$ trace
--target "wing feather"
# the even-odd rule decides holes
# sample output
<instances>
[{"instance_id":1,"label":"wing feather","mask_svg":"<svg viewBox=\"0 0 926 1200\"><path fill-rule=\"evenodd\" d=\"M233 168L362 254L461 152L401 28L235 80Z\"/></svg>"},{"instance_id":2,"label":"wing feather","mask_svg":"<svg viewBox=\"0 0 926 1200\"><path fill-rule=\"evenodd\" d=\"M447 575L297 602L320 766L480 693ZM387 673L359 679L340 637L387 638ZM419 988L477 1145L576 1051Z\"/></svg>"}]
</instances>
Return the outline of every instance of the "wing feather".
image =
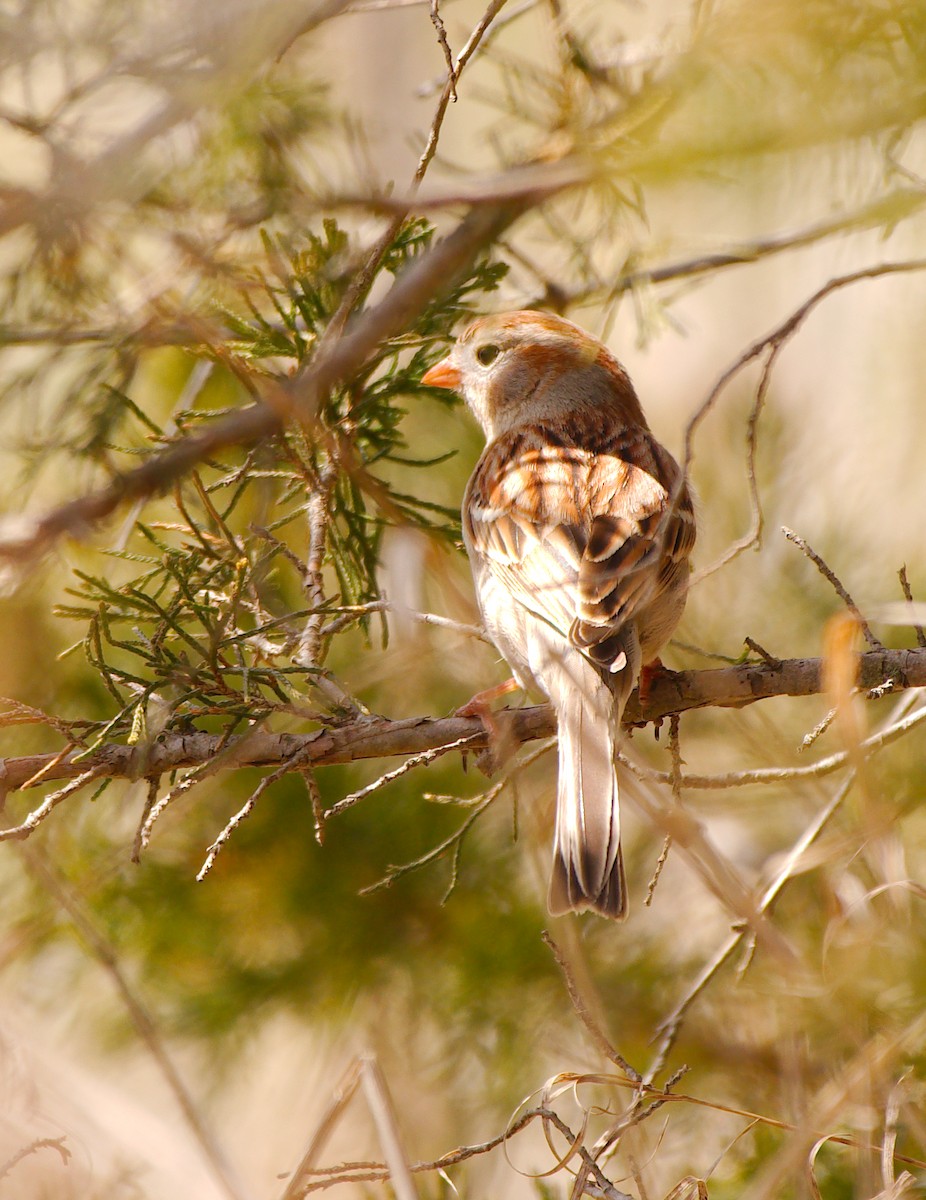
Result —
<instances>
[{"instance_id":1,"label":"wing feather","mask_svg":"<svg viewBox=\"0 0 926 1200\"><path fill-rule=\"evenodd\" d=\"M510 431L488 446L471 479L464 505L464 525L468 548L525 609L556 630L607 674L622 670L628 660L621 630L631 622L646 620L646 611L666 589L684 590L688 556L694 541L693 511L686 487L679 487L680 468L645 428L612 425L606 412L590 429L587 412L572 428L558 424L555 431L539 424Z\"/></svg>"}]
</instances>

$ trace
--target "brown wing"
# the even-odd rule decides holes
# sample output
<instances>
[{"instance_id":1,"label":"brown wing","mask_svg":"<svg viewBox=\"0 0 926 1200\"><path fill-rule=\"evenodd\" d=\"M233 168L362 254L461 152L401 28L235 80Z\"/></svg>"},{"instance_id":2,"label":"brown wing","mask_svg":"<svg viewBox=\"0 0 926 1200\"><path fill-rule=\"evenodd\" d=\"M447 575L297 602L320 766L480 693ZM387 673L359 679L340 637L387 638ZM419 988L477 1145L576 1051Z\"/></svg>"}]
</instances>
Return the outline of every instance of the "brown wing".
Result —
<instances>
[{"instance_id":1,"label":"brown wing","mask_svg":"<svg viewBox=\"0 0 926 1200\"><path fill-rule=\"evenodd\" d=\"M602 667L613 671L621 669L620 655L621 643L614 635L631 621L636 625L646 660L667 640L681 614L689 572L688 560L695 541L695 522L690 494L672 457L647 433L626 449L632 452L635 466L627 475L624 491L615 494L609 511L595 515L579 571L577 617L571 632L572 641Z\"/></svg>"},{"instance_id":2,"label":"brown wing","mask_svg":"<svg viewBox=\"0 0 926 1200\"><path fill-rule=\"evenodd\" d=\"M695 534L687 491L682 489L674 504L671 492L680 474L676 463L645 429L609 426L610 413L602 413L591 429L586 415L581 423L523 428L500 437L487 448L470 482L464 507L467 539L472 551L518 601L537 617L554 627L604 670L618 671L626 664L620 630L643 611L664 590L672 587L686 563Z\"/></svg>"}]
</instances>

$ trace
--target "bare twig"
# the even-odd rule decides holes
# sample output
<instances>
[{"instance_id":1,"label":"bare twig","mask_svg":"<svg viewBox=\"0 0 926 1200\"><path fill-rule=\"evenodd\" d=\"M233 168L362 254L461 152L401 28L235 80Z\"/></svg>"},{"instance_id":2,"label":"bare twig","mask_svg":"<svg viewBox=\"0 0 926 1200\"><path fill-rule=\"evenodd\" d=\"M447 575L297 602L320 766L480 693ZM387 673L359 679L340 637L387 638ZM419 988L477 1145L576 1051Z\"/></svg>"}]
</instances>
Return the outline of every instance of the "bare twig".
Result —
<instances>
[{"instance_id":1,"label":"bare twig","mask_svg":"<svg viewBox=\"0 0 926 1200\"><path fill-rule=\"evenodd\" d=\"M456 83L495 18L504 6L507 0L490 0L489 4L461 51L455 62L451 65L449 77L441 93L426 144L416 169L413 184L413 191L420 185L436 151L445 114L451 98L456 99Z\"/></svg>"},{"instance_id":2,"label":"bare twig","mask_svg":"<svg viewBox=\"0 0 926 1200\"><path fill-rule=\"evenodd\" d=\"M785 343L780 341L773 344L764 363L752 406L746 422L746 470L748 494L751 515L750 528L739 538L734 540L722 555L706 569L698 572L697 579L701 580L731 562L745 551L761 544L764 519L756 472L756 459L758 444L758 422L767 397L773 371Z\"/></svg>"},{"instance_id":3,"label":"bare twig","mask_svg":"<svg viewBox=\"0 0 926 1200\"><path fill-rule=\"evenodd\" d=\"M162 814L174 801L193 787L221 769L245 764L240 756L246 753L251 739L258 733L255 728L239 738L231 738L226 734L219 735L211 755L200 762L188 764L194 769L159 800L152 797L151 805L147 805L135 839L135 846L139 853L148 846L153 827ZM146 748L141 760L145 765L145 772L148 777L157 780L166 772L148 767L148 756L150 748ZM133 768L138 771L138 760Z\"/></svg>"},{"instance_id":4,"label":"bare twig","mask_svg":"<svg viewBox=\"0 0 926 1200\"><path fill-rule=\"evenodd\" d=\"M670 835L665 835L663 846L657 859L652 876L648 884L646 894L644 898L644 907L651 907L658 883L672 847L672 839Z\"/></svg>"},{"instance_id":5,"label":"bare twig","mask_svg":"<svg viewBox=\"0 0 926 1200\"><path fill-rule=\"evenodd\" d=\"M833 571L817 552L801 537L788 527L782 526L781 531L787 539L796 545L814 564L822 575L827 579L859 624L866 640L873 650L881 648L882 644L874 635L851 596Z\"/></svg>"},{"instance_id":6,"label":"bare twig","mask_svg":"<svg viewBox=\"0 0 926 1200\"><path fill-rule=\"evenodd\" d=\"M427 750L408 759L398 767L382 775L371 783L339 800L325 813L326 819L347 809L418 766L427 765L441 755L473 745L479 735L468 735L446 744Z\"/></svg>"},{"instance_id":7,"label":"bare twig","mask_svg":"<svg viewBox=\"0 0 926 1200\"><path fill-rule=\"evenodd\" d=\"M322 628L321 637L328 637L340 631L367 614L383 612L388 613L396 611L396 606L385 598L362 605L345 606L329 609L329 613L336 612L340 614ZM402 616L416 622L457 633L481 641L486 644L492 644L484 630L477 626L464 623L430 612L421 612L403 607L399 610Z\"/></svg>"},{"instance_id":8,"label":"bare twig","mask_svg":"<svg viewBox=\"0 0 926 1200\"><path fill-rule=\"evenodd\" d=\"M825 777L850 764L851 760L848 752L840 751L806 766L761 768L712 776L686 775L681 778L685 788L703 790L717 790L756 785L766 785ZM915 711L860 742L860 749L868 753L880 749L896 740L926 720L926 708L920 707ZM649 772L642 776L660 783L669 783L672 779L667 773Z\"/></svg>"},{"instance_id":9,"label":"bare twig","mask_svg":"<svg viewBox=\"0 0 926 1200\"><path fill-rule=\"evenodd\" d=\"M556 943L547 931L542 931L542 939L550 950L563 977L573 1009L585 1028L599 1052L625 1073L628 1079L634 1082L641 1082L641 1076L619 1053L611 1044L604 1031L600 1028L582 997L566 959Z\"/></svg>"},{"instance_id":10,"label":"bare twig","mask_svg":"<svg viewBox=\"0 0 926 1200\"><path fill-rule=\"evenodd\" d=\"M680 719L678 714L672 714L670 721L669 747L671 756L670 782L673 799L676 805L681 805L682 779L682 761L680 743ZM648 886L643 906L651 906L658 882L671 850L673 839L671 834L667 834Z\"/></svg>"},{"instance_id":11,"label":"bare twig","mask_svg":"<svg viewBox=\"0 0 926 1200\"><path fill-rule=\"evenodd\" d=\"M322 643L322 631L325 615L323 606L325 601L322 569L327 545L331 495L338 476L338 467L333 452L328 451L309 498L307 512L309 532L309 548L304 574L308 602L313 611L306 621L295 660L300 666L311 668L319 666Z\"/></svg>"},{"instance_id":12,"label":"bare twig","mask_svg":"<svg viewBox=\"0 0 926 1200\"><path fill-rule=\"evenodd\" d=\"M133 842L133 847L131 855L131 861L136 864L140 863L143 846L143 831L146 827L151 812L156 802L160 779L156 776L149 779L143 811Z\"/></svg>"},{"instance_id":13,"label":"bare twig","mask_svg":"<svg viewBox=\"0 0 926 1200\"><path fill-rule=\"evenodd\" d=\"M814 309L828 296L851 284L892 274L905 273L926 269L926 259L918 259L884 264L836 277L820 288L775 329L758 340L738 357L722 374L708 395L691 416L686 428L682 479L689 474L694 455L694 436L700 424L714 407L719 397L733 378L750 363L768 353L750 418L747 442L747 472L749 477L752 518L750 532L734 544L718 563L706 569L699 577L709 574L755 541L761 532L762 518L755 486L754 461L756 424L769 385L771 370L785 344L794 336Z\"/></svg>"},{"instance_id":14,"label":"bare twig","mask_svg":"<svg viewBox=\"0 0 926 1200\"><path fill-rule=\"evenodd\" d=\"M324 835L325 815L321 793L315 773L309 769L303 769L300 773L305 783L312 809L316 842L320 847L324 842Z\"/></svg>"},{"instance_id":15,"label":"bare twig","mask_svg":"<svg viewBox=\"0 0 926 1200\"><path fill-rule=\"evenodd\" d=\"M452 52L448 41L445 27L439 11L439 0L430 0L430 19L436 30L439 44L445 57L448 74L448 84L450 88L450 97L453 102L457 102L456 85L456 74Z\"/></svg>"},{"instance_id":16,"label":"bare twig","mask_svg":"<svg viewBox=\"0 0 926 1200\"><path fill-rule=\"evenodd\" d=\"M755 653L768 665L774 667L780 664L781 660L772 655L763 647L751 637L748 636L744 638L744 644Z\"/></svg>"},{"instance_id":17,"label":"bare twig","mask_svg":"<svg viewBox=\"0 0 926 1200\"><path fill-rule=\"evenodd\" d=\"M397 866L391 866L384 877L360 890L362 895L367 895L391 886L400 877L439 859L449 850L459 846L462 840L479 817L493 802L501 792L503 784L499 784L489 790L482 799L471 811L462 825L447 838L422 856L410 862Z\"/></svg>"},{"instance_id":18,"label":"bare twig","mask_svg":"<svg viewBox=\"0 0 926 1200\"><path fill-rule=\"evenodd\" d=\"M361 890L361 894L366 895L391 885L400 877L440 859L446 853L452 849L454 855L451 879L442 901L446 902L455 887L462 845L466 835L481 815L508 787L513 785L517 776L549 751L554 743L550 740L507 768L501 779L484 793L464 803L471 811L461 826L439 844L418 858L400 865L392 865L381 879ZM435 800L433 796L426 797Z\"/></svg>"},{"instance_id":19,"label":"bare twig","mask_svg":"<svg viewBox=\"0 0 926 1200\"><path fill-rule=\"evenodd\" d=\"M912 592L907 575L906 564L899 569L898 575L905 599L910 606L914 603ZM918 645L922 648L926 648L926 631L920 624L914 624L913 628L915 631Z\"/></svg>"},{"instance_id":20,"label":"bare twig","mask_svg":"<svg viewBox=\"0 0 926 1200\"><path fill-rule=\"evenodd\" d=\"M17 826L0 830L0 840L25 840L34 830L50 813L59 804L91 782L105 774L105 770L96 765L77 774L69 783L51 794ZM48 777L54 777L53 769L46 773ZM58 755L50 757L60 758Z\"/></svg>"},{"instance_id":21,"label":"bare twig","mask_svg":"<svg viewBox=\"0 0 926 1200\"><path fill-rule=\"evenodd\" d=\"M277 769L264 777L250 795L243 806L232 816L213 843L209 846L206 859L196 876L197 882L202 882L212 869L218 855L233 833L252 812L261 795L274 783L290 772L299 769L303 760L298 753Z\"/></svg>"},{"instance_id":22,"label":"bare twig","mask_svg":"<svg viewBox=\"0 0 926 1200\"><path fill-rule=\"evenodd\" d=\"M812 746L830 727L836 715L836 709L830 709L818 723L803 737L801 742L797 749L798 753L801 753Z\"/></svg>"},{"instance_id":23,"label":"bare twig","mask_svg":"<svg viewBox=\"0 0 926 1200\"><path fill-rule=\"evenodd\" d=\"M731 250L701 255L656 267L625 272L613 283L585 286L567 291L558 288L558 301L564 308L592 300L605 292L608 300L612 300L629 291L643 287L714 274L727 268L752 264L781 253L815 245L828 238L844 234L848 231L882 226L887 222L892 224L913 216L926 204L926 195L921 187L899 189L862 206L855 211L836 218L815 223L803 229L756 240ZM544 295L533 298L530 306L542 305L550 300Z\"/></svg>"}]
</instances>

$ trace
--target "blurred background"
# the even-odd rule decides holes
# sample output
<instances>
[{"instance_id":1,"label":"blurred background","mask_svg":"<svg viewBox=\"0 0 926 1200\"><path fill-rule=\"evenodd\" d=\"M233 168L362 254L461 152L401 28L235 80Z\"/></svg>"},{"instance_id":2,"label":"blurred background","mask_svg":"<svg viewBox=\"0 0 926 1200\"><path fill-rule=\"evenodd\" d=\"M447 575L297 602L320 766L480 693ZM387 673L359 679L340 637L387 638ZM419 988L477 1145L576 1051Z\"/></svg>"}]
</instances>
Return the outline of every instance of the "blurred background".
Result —
<instances>
[{"instance_id":1,"label":"blurred background","mask_svg":"<svg viewBox=\"0 0 926 1200\"><path fill-rule=\"evenodd\" d=\"M554 1100L564 1122L591 1144L630 1099L571 1007L562 973L540 934L549 928L592 1015L637 1071L653 1062L660 1026L729 936L733 919L711 877L673 849L646 906L664 835L628 793L624 846L633 911L623 927L588 917L551 920L545 910L555 752L549 750L515 777L446 854L392 878L457 832L493 783L453 754L403 775L328 823L320 846L304 779L291 773L268 788L202 883L195 880L209 846L266 773L239 769L207 777L165 810L137 864L131 855L148 788L142 780L69 797L29 840L0 845L0 1195L19 1197L281 1197L352 1059L374 1052L387 1080L409 1162L492 1140L561 1073L597 1074ZM478 620L453 515L482 446L468 414L413 382L468 310L553 306L607 342L631 373L656 436L682 458L687 424L726 370L829 282L863 270L926 258L926 9L912 0L612 3L589 0L442 1L438 16L455 57L484 21L484 34L460 75L415 206L441 234L455 226L466 198L493 196L521 173L579 164L579 183L537 206L487 252L507 273L479 277L461 303L419 323L356 387L376 400L375 430L332 400L324 430L362 429L364 462L409 508L405 519L335 488L331 510L354 515L330 534L326 595L345 604L387 595L395 609L332 635L325 665L362 706L390 718L445 715L508 673L494 650L462 631L422 624L411 613L432 612L467 626ZM0 475L5 531L130 467L155 446L253 398L262 382L296 370L388 218L385 197L407 198L448 74L430 5L416 2L151 4L144 0L25 0L0 14ZM620 1191L644 1198L696 1195L699 1178L712 1196L901 1196L926 1175L883 1151L924 1158L924 733L916 728L873 757L784 887L772 911L794 960L741 946L693 1002L658 1082L687 1065L680 1089L709 1105L669 1104L625 1132L604 1169ZM775 361L758 426L755 474L764 522L757 544L712 571L752 523L746 438L763 364L738 371L694 435L691 474L699 500L698 580L665 664L680 671L738 661L750 636L776 658L819 656L825 623L843 604L780 526L791 527L827 560L887 646L915 646L913 630L884 622L905 563L913 595L926 601L924 274L914 268L840 286L814 309ZM153 628L128 611L112 641L101 640L130 586L172 595L199 521L211 546L209 495L237 498L227 523L248 550L243 570L275 615L305 609L297 570L255 527L305 559L305 472L321 460L282 438L253 456L233 451L202 468L207 487L156 497L6 577L0 625L4 755L59 751L74 729L29 716L23 705L117 741L136 737L146 677L119 675ZM737 876L760 895L848 775L786 776L845 747L836 727L800 751L829 704L818 696L686 714L679 737L684 768L694 776L783 767L779 783L685 790L681 801ZM573 1181L535 1123L502 1149L415 1177L420 1196L570 1196ZM374 1121L359 1095L341 1110L318 1165L383 1159ZM234 691L172 715L180 728L221 730L248 713L247 675ZM324 808L377 779L394 761L319 768L314 779ZM302 675L270 727L305 731L321 701ZM644 769L671 770L668 729L635 731L628 751ZM897 693L862 709L867 733L918 710L918 695ZM361 1166L333 1185L336 1196L388 1194ZM5 824L18 823L50 787L7 797ZM144 736L154 735L173 681L146 697ZM375 565L336 557L350 538L369 539ZM205 604L223 612L232 584L200 582ZM248 669L264 670L272 651L246 642ZM281 643L272 671L293 661Z\"/></svg>"}]
</instances>

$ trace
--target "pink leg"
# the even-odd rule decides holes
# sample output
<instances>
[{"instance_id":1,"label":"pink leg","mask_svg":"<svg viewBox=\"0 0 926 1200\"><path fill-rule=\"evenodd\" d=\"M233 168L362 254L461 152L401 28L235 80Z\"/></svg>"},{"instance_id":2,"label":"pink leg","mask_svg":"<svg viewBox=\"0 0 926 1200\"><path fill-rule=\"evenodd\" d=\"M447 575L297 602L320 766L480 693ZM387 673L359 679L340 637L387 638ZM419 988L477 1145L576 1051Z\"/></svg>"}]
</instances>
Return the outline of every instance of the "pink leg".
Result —
<instances>
[{"instance_id":1,"label":"pink leg","mask_svg":"<svg viewBox=\"0 0 926 1200\"><path fill-rule=\"evenodd\" d=\"M497 699L519 689L517 681L512 677L504 682L479 692L463 705L455 711L454 715L462 717L471 716L479 716L487 723L487 716L490 716L489 705Z\"/></svg>"},{"instance_id":2,"label":"pink leg","mask_svg":"<svg viewBox=\"0 0 926 1200\"><path fill-rule=\"evenodd\" d=\"M485 775L492 776L514 747L509 747L510 737L506 737L505 732L490 706L494 700L519 689L519 685L513 677L503 683L479 692L455 712L455 716L467 717L474 716L480 719L487 733L489 745L476 756L476 764Z\"/></svg>"}]
</instances>

